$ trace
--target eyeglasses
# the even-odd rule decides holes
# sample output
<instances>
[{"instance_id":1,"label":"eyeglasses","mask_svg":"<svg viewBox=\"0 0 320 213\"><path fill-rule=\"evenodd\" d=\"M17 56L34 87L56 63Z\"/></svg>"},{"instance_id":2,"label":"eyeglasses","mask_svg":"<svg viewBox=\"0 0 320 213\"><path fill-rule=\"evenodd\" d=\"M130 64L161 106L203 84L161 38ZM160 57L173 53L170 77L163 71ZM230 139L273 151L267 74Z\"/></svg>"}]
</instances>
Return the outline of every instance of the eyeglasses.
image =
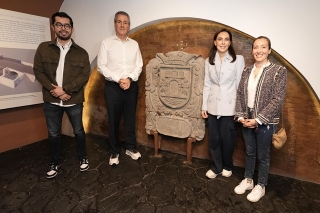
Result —
<instances>
[{"instance_id":1,"label":"eyeglasses","mask_svg":"<svg viewBox=\"0 0 320 213\"><path fill-rule=\"evenodd\" d=\"M71 26L70 24L62 24L59 22L58 22L54 24L57 28L61 29L63 27L67 30L68 30L72 27Z\"/></svg>"}]
</instances>

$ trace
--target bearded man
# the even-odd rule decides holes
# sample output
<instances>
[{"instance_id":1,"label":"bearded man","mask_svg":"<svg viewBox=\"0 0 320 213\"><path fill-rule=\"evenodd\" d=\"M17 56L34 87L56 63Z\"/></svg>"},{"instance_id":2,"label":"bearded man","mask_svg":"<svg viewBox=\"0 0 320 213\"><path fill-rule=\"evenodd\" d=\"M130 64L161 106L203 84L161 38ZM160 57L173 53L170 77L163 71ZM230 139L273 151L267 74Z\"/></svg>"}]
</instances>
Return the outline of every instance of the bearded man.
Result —
<instances>
[{"instance_id":1,"label":"bearded man","mask_svg":"<svg viewBox=\"0 0 320 213\"><path fill-rule=\"evenodd\" d=\"M84 49L77 45L71 37L74 30L72 18L64 12L58 12L53 14L51 19L52 23L51 27L57 37L54 40L41 43L37 49L34 60L34 71L36 78L42 86L42 90L44 103L44 110L48 131L48 137L51 159L47 173L47 178L54 178L58 173L61 162L61 133L62 118L65 111L72 126L76 141L78 158L80 162L80 171L85 171L89 169L89 163L86 150L86 138L82 121L82 116L84 97L84 87L89 79L90 71L90 65L88 53Z\"/></svg>"}]
</instances>

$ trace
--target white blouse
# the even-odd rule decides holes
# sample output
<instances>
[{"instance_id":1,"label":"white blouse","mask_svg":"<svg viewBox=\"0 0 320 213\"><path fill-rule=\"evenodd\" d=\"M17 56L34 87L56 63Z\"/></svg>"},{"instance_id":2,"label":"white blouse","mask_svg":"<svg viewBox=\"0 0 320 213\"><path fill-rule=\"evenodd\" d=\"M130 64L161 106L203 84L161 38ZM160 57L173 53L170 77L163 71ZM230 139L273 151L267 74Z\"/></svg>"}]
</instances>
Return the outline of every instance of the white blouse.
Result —
<instances>
[{"instance_id":1,"label":"white blouse","mask_svg":"<svg viewBox=\"0 0 320 213\"><path fill-rule=\"evenodd\" d=\"M256 91L256 88L262 73L263 69L271 64L270 63L268 60L268 63L261 66L261 67L257 75L255 77L254 72L256 68L256 67L255 63L252 69L249 77L248 84L248 101L247 106L250 108L254 108L254 103Z\"/></svg>"}]
</instances>

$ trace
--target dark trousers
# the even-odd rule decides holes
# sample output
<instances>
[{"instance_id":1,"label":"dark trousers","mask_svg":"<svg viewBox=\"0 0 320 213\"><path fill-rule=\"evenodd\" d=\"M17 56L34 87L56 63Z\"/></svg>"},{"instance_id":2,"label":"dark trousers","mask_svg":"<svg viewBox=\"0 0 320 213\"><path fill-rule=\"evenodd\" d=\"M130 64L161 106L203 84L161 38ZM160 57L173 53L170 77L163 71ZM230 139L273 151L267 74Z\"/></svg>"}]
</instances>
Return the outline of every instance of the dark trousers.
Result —
<instances>
[{"instance_id":1,"label":"dark trousers","mask_svg":"<svg viewBox=\"0 0 320 213\"><path fill-rule=\"evenodd\" d=\"M63 113L66 112L67 115L73 128L73 132L75 136L77 148L77 152L79 160L87 157L86 146L86 138L83 126L82 120L83 104L77 104L73 106L69 107L63 107L46 102L44 104L44 114L45 114L48 131L48 137L51 156L51 163L57 164L61 164L61 129Z\"/></svg>"},{"instance_id":2,"label":"dark trousers","mask_svg":"<svg viewBox=\"0 0 320 213\"><path fill-rule=\"evenodd\" d=\"M129 89L123 90L117 82L106 81L104 92L107 108L108 119L109 129L109 141L112 148L112 153L116 154L120 153L119 131L119 127L121 115L123 115L124 120L125 140L126 138L125 149L134 149L136 144L135 125L136 107L137 103L138 91L138 87L137 82L131 82Z\"/></svg>"},{"instance_id":3,"label":"dark trousers","mask_svg":"<svg viewBox=\"0 0 320 213\"><path fill-rule=\"evenodd\" d=\"M234 121L234 116L221 116L218 120L216 116L209 114L208 118L209 130L209 148L211 156L213 162L211 168L212 171L217 174L221 173L223 169L231 171L233 167L233 161L232 157L234 150L236 139L236 125Z\"/></svg>"}]
</instances>

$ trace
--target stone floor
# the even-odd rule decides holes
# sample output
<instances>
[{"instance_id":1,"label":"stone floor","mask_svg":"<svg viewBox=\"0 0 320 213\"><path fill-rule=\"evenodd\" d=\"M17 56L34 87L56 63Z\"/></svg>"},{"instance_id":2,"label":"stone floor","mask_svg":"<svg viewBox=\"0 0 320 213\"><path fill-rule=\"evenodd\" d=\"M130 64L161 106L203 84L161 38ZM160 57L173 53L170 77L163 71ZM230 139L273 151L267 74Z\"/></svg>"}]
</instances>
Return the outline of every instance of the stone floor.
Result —
<instances>
[{"instance_id":1,"label":"stone floor","mask_svg":"<svg viewBox=\"0 0 320 213\"><path fill-rule=\"evenodd\" d=\"M48 155L48 147L46 141L41 141L18 149L0 153L0 212L22 212L26 213L33 212L84 212L88 213L105 212L126 212L149 213L154 212L177 213L196 212L194 213L216 212L320 212L320 185L300 181L270 174L269 184L266 190L266 194L258 203L251 203L246 200L246 195L236 195L233 191L234 187L242 180L244 168L235 168L232 176L228 178L220 176L213 180L206 179L205 174L210 164L209 160L193 159L193 165L183 165L187 157L159 150L163 158L153 158L153 149L141 146L136 148L142 153L142 159L134 161L122 151L120 155L120 165L113 167L109 166L108 161L110 149L105 138L87 135L87 147L90 163L90 169L86 172L80 172L76 154L74 138L63 136L63 157L62 170L55 179L47 180L45 174L49 160Z\"/></svg>"}]
</instances>

